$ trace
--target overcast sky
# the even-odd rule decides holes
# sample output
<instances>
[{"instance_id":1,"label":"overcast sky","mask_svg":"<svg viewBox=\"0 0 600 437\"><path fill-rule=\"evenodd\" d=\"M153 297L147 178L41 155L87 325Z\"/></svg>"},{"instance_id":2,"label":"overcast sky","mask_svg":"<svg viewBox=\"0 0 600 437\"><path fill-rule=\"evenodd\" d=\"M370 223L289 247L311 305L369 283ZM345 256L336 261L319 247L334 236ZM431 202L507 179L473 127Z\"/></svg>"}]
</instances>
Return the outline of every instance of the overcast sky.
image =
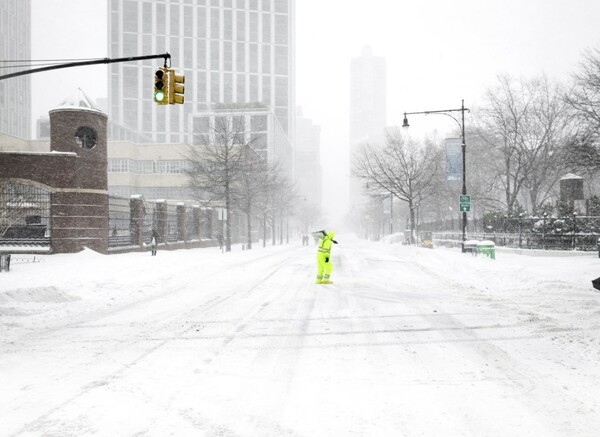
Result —
<instances>
[{"instance_id":1,"label":"overcast sky","mask_svg":"<svg viewBox=\"0 0 600 437\"><path fill-rule=\"evenodd\" d=\"M347 203L347 185L341 177L348 175L349 85L350 58L360 55L363 47L370 44L375 55L385 56L387 65L387 125L401 125L403 112L459 108L463 98L467 107L474 108L480 101L484 90L494 84L498 73L527 77L544 74L554 79L566 81L581 59L584 48L600 47L600 0L421 0L417 1L375 0L296 0L296 40L297 104L303 108L303 114L322 127L322 161L325 178L325 201L339 210ZM33 26L33 59L106 57L106 0L32 0ZM81 86L92 98L106 97L106 66L96 66L32 75L33 115L35 120ZM452 126L452 121L443 117L412 116L410 120L413 132L421 135L433 131L442 139Z\"/></svg>"}]
</instances>

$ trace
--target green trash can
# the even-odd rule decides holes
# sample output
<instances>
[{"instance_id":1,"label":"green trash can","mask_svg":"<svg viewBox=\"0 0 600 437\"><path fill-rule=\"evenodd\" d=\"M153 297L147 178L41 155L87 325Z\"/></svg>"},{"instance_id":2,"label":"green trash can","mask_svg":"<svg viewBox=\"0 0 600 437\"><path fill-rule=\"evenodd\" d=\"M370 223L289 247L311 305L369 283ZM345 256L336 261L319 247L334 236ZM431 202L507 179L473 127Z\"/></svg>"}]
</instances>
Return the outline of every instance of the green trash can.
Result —
<instances>
[{"instance_id":1,"label":"green trash can","mask_svg":"<svg viewBox=\"0 0 600 437\"><path fill-rule=\"evenodd\" d=\"M485 240L478 243L477 244L477 253L480 254L484 255L492 259L495 259L495 244L493 241Z\"/></svg>"}]
</instances>

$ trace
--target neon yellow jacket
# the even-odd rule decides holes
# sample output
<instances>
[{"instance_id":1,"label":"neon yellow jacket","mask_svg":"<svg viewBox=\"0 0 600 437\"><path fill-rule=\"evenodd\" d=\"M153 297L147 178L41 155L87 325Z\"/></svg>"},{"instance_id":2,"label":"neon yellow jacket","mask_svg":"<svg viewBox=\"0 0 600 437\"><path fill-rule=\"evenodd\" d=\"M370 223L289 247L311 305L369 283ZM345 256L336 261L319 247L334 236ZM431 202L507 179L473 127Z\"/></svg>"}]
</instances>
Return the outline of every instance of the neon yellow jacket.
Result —
<instances>
[{"instance_id":1,"label":"neon yellow jacket","mask_svg":"<svg viewBox=\"0 0 600 437\"><path fill-rule=\"evenodd\" d=\"M327 233L320 239L317 254L317 258L329 258L332 244L332 240L335 235L332 231L327 231Z\"/></svg>"}]
</instances>

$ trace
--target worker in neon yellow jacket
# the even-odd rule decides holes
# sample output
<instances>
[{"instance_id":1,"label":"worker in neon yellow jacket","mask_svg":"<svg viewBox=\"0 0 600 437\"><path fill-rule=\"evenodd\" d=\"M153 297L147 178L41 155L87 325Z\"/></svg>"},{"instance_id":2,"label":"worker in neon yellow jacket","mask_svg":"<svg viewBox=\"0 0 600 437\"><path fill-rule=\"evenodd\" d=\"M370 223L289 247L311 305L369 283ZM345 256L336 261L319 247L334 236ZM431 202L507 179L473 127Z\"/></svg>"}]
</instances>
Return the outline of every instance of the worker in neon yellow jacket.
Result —
<instances>
[{"instance_id":1,"label":"worker in neon yellow jacket","mask_svg":"<svg viewBox=\"0 0 600 437\"><path fill-rule=\"evenodd\" d=\"M321 235L318 246L317 257L317 269L318 267L316 282L318 284L330 284L334 283L330 279L332 269L331 254L331 249L332 243L339 244L332 238L336 235L331 231L323 231L316 233Z\"/></svg>"}]
</instances>

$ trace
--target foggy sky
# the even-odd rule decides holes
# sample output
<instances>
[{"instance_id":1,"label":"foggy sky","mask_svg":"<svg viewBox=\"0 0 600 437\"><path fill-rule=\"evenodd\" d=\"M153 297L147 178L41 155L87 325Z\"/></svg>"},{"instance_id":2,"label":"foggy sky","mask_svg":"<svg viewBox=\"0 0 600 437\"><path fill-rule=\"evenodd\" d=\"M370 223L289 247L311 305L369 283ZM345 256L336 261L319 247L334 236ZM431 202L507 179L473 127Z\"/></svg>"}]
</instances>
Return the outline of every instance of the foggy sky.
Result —
<instances>
[{"instance_id":1,"label":"foggy sky","mask_svg":"<svg viewBox=\"0 0 600 437\"><path fill-rule=\"evenodd\" d=\"M565 81L577 67L585 48L600 47L600 35L597 22L600 15L600 2L596 0L425 0L412 2L389 0L296 0L296 40L297 104L303 107L303 115L322 127L321 154L324 177L324 204L328 210L345 211L348 200L346 179L348 175L349 85L350 58L361 55L363 45L370 45L375 55L385 57L387 65L387 125L401 125L403 112L458 108L463 98L467 107L475 108L486 88L494 85L498 73L529 77L546 73L549 78ZM107 56L106 17L106 0L32 0L32 59L94 58ZM33 115L34 121L80 87L93 98L107 97L106 66L93 66L32 75ZM441 139L453 126L451 121L441 117L414 117L410 119L412 133L419 135L434 132Z\"/></svg>"}]
</instances>

